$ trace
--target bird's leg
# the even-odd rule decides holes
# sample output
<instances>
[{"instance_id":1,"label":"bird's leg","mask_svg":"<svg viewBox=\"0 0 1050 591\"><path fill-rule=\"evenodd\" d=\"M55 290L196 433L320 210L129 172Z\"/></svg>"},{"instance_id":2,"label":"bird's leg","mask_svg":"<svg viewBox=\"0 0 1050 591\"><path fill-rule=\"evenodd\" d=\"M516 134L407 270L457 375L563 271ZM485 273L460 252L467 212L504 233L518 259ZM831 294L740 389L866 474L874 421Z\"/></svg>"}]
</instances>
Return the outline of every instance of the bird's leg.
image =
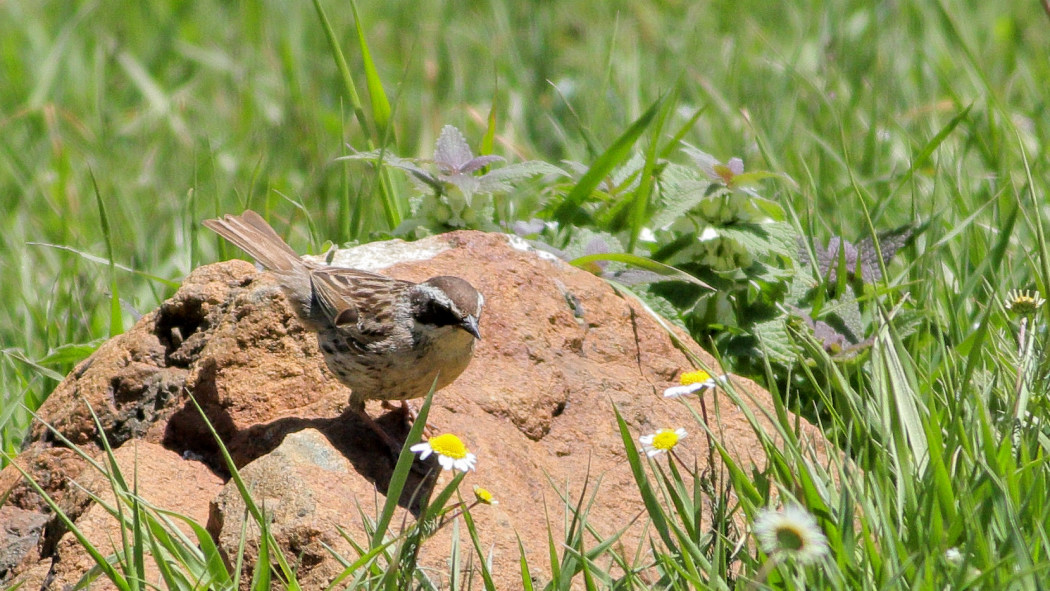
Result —
<instances>
[{"instance_id":1,"label":"bird's leg","mask_svg":"<svg viewBox=\"0 0 1050 591\"><path fill-rule=\"evenodd\" d=\"M387 446L395 465L399 458L405 444L397 440L383 429L367 412L363 406L354 410L365 423ZM427 475L428 469L423 464L413 461L411 467L412 471L422 475Z\"/></svg>"},{"instance_id":2,"label":"bird's leg","mask_svg":"<svg viewBox=\"0 0 1050 591\"><path fill-rule=\"evenodd\" d=\"M408 400L402 400L400 407L396 406L390 401L384 400L382 403L383 407L392 410L399 410L403 415L404 424L409 428L414 424L418 417L419 413L412 406ZM423 436L428 439L433 436L435 429L432 424L428 422L424 425Z\"/></svg>"},{"instance_id":3,"label":"bird's leg","mask_svg":"<svg viewBox=\"0 0 1050 591\"><path fill-rule=\"evenodd\" d=\"M362 407L355 412L375 434L387 445L395 460L398 458L403 447L403 443L398 441L388 433L368 414L366 409Z\"/></svg>"}]
</instances>

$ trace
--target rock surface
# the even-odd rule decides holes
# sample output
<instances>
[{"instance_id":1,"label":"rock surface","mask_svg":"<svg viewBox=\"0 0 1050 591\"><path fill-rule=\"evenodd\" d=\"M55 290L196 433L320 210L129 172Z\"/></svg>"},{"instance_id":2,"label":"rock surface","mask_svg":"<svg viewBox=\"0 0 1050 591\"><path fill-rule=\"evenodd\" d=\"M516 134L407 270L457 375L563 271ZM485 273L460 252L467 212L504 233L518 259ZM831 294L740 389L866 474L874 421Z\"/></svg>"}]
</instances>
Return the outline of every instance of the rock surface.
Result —
<instances>
[{"instance_id":1,"label":"rock surface","mask_svg":"<svg viewBox=\"0 0 1050 591\"><path fill-rule=\"evenodd\" d=\"M331 377L312 334L303 331L272 276L240 260L195 269L175 295L124 334L111 340L73 371L38 412L57 434L39 422L18 461L75 521L86 536L108 550L119 535L114 518L82 492L108 483L63 441L63 437L92 457L104 458L93 410L128 482L137 469L138 487L152 504L190 516L209 530L227 556L236 556L245 509L214 440L192 400L196 400L220 435L253 496L273 518L271 532L296 562L303 588L323 588L340 569L325 545L351 561L358 557L337 527L367 547L363 518L376 519L395 463L379 437L346 409L348 390ZM436 394L428 422L436 431L459 434L478 457L477 471L468 475L460 490L466 499L475 484L491 490L501 503L472 510L486 558L491 555L497 588L520 588L519 536L534 574L546 566L548 529L561 536L564 498L596 494L587 522L603 537L615 533L643 510L614 416L614 404L636 437L663 427L684 427L691 432L677 452L687 461L708 468L707 442L683 403L660 396L690 364L666 332L639 304L590 274L514 246L515 240L502 235L460 231L407 245L395 242L377 252L411 258L383 272L416 282L441 273L462 276L487 297L475 361L454 384ZM0 585L23 581L25 589L63 588L92 567L91 559L48 509L43 500L11 465L0 473L1 532L18 541L18 550L0 555ZM744 413L721 391L707 394L711 426L729 452L744 465L764 465L761 448ZM423 545L420 558L440 584L447 584L452 527L445 527ZM768 394L747 380L731 378L732 387L754 410L773 407ZM396 439L407 433L398 413L373 405L369 411ZM392 529L413 522L411 500L407 490ZM250 531L245 553L248 579L258 547ZM823 449L818 431L803 423L801 436ZM682 333L677 334L705 364L717 365ZM444 472L434 479L410 482L440 488L451 478ZM643 534L640 521L626 536L625 548ZM375 268L366 261L350 258L349 265ZM29 520L13 529L9 520ZM472 547L464 531L462 549Z\"/></svg>"}]
</instances>

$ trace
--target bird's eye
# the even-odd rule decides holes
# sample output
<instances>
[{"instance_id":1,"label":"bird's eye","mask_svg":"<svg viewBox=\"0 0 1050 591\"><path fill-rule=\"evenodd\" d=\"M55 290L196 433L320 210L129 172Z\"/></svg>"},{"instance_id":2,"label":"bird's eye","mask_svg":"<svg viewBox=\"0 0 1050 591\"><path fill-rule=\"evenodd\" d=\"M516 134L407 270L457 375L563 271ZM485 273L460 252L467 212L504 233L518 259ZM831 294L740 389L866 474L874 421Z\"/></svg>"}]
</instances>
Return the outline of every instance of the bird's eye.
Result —
<instances>
[{"instance_id":1,"label":"bird's eye","mask_svg":"<svg viewBox=\"0 0 1050 591\"><path fill-rule=\"evenodd\" d=\"M436 301L431 301L416 314L416 320L422 323L437 326L447 326L462 324L462 319L446 305Z\"/></svg>"}]
</instances>

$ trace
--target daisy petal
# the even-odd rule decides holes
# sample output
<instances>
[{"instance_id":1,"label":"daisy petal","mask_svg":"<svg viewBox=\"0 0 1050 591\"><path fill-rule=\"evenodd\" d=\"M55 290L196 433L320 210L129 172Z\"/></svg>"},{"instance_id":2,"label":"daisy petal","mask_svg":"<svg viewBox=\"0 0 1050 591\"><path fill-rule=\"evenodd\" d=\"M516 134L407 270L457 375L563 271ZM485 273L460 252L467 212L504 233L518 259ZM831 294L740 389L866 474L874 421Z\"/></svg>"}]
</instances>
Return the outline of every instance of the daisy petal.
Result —
<instances>
[{"instance_id":1,"label":"daisy petal","mask_svg":"<svg viewBox=\"0 0 1050 591\"><path fill-rule=\"evenodd\" d=\"M664 398L674 398L684 396L709 387L706 382L704 383L699 383L681 386L676 386L668 388L664 391Z\"/></svg>"}]
</instances>

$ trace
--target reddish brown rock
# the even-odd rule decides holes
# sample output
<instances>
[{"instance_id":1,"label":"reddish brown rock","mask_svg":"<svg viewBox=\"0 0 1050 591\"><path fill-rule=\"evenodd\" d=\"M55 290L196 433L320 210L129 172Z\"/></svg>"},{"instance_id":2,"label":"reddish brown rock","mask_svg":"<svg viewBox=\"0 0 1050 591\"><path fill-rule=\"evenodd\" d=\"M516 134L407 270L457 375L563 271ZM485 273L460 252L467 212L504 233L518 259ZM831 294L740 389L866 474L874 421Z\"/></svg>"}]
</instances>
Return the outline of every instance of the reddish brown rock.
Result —
<instances>
[{"instance_id":1,"label":"reddish brown rock","mask_svg":"<svg viewBox=\"0 0 1050 591\"><path fill-rule=\"evenodd\" d=\"M616 405L635 437L662 427L684 427L690 431L678 454L706 469L709 457L705 439L681 401L665 401L661 394L690 363L659 324L641 305L590 274L511 246L512 240L497 234L459 232L415 243L370 244L366 252L405 260L385 272L415 282L440 274L457 274L474 284L487 298L475 361L455 383L436 395L429 422L438 431L459 434L479 457L477 471L466 478L462 492L467 497L474 483L492 490L501 504L473 510L486 556L491 552L498 588L520 587L518 536L536 573L547 563L548 512L555 521L555 537L560 536L561 495L576 500L586 484L596 496L587 521L601 535L614 534L642 510L613 413ZM243 262L229 262L196 269L174 296L127 333L106 343L63 382L39 412L64 437L97 456L98 434L87 405L94 409L111 444L123 450L132 439L163 447L222 478L229 476L213 439L190 397L199 403L240 467L272 509L279 541L289 546L288 556L299 556L307 588L321 587L339 569L320 543L356 558L336 531L337 525L365 544L359 509L374 519L389 481L393 460L380 439L345 409L348 391L330 376L312 336L300 327L272 277ZM68 482L83 471L83 462L62 445L59 437L38 424L31 444L18 459L54 496L68 498ZM743 413L721 391L708 396L712 427L729 451L744 464L763 464L761 448ZM194 508L214 501L209 526L227 553L236 550L229 519L240 510L229 483L225 489L186 490ZM9 504L37 512L45 506L9 467L0 473L0 495L10 490ZM450 528L445 528L423 546L420 559L446 581ZM45 541L14 570L39 572L41 562L73 553L68 533L58 543ZM754 410L772 407L768 394L748 381L733 378L733 387ZM398 417L374 404L369 411L396 437L406 432ZM88 567L63 557L62 580L75 580L69 566ZM704 363L714 367L713 359L678 333ZM817 431L804 424L802 436L822 446ZM95 505L75 513L79 522L92 518ZM355 258L352 266L376 268L369 261ZM640 524L626 539L641 535ZM410 517L398 515L397 526Z\"/></svg>"},{"instance_id":2,"label":"reddish brown rock","mask_svg":"<svg viewBox=\"0 0 1050 591\"><path fill-rule=\"evenodd\" d=\"M185 460L177 454L158 445L135 439L114 451L114 459L129 488L148 504L181 514L199 523L206 523L210 501L222 488L222 480L200 462ZM122 538L118 520L105 507L116 508L115 497L109 479L94 467L87 467L72 479L78 484L62 498L63 509L76 523L77 529L105 556L121 550ZM23 573L12 582L23 582L25 589L57 589L72 588L96 563L74 536L67 534L56 540L44 540L45 545L53 546L42 559L35 563L27 559L22 566ZM154 561L148 558L145 563L148 583L164 588ZM92 590L117 589L104 576L90 586ZM195 539L189 527L177 520L173 520L191 540ZM130 502L126 497L122 510L130 520ZM92 502L93 496L99 498L105 505Z\"/></svg>"}]
</instances>

